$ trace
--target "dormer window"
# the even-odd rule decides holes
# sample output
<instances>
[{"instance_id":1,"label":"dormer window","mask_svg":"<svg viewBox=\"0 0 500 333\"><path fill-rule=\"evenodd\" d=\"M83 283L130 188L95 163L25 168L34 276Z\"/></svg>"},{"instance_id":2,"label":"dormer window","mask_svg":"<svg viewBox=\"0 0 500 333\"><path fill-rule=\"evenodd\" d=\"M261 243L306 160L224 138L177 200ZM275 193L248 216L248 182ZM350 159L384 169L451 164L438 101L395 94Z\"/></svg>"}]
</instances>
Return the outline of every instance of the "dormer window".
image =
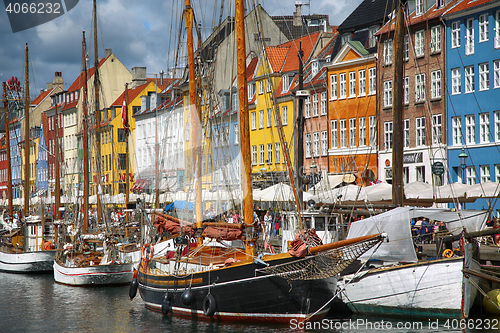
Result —
<instances>
[{"instance_id":1,"label":"dormer window","mask_svg":"<svg viewBox=\"0 0 500 333\"><path fill-rule=\"evenodd\" d=\"M376 38L375 34L378 30L379 28L378 26L374 26L374 27L369 28L369 32L368 47L371 48L376 46Z\"/></svg>"},{"instance_id":2,"label":"dormer window","mask_svg":"<svg viewBox=\"0 0 500 333\"><path fill-rule=\"evenodd\" d=\"M290 87L291 83L293 77L286 74L282 76L283 87L282 91L287 93Z\"/></svg>"},{"instance_id":3,"label":"dormer window","mask_svg":"<svg viewBox=\"0 0 500 333\"><path fill-rule=\"evenodd\" d=\"M415 3L415 14L416 16L421 15L424 13L424 0L416 0Z\"/></svg>"},{"instance_id":4,"label":"dormer window","mask_svg":"<svg viewBox=\"0 0 500 333\"><path fill-rule=\"evenodd\" d=\"M436 0L436 9L438 9L444 7L444 5L445 1L443 0Z\"/></svg>"},{"instance_id":5,"label":"dormer window","mask_svg":"<svg viewBox=\"0 0 500 333\"><path fill-rule=\"evenodd\" d=\"M341 44L344 45L349 41L351 40L351 35L352 34L348 33L341 36Z\"/></svg>"},{"instance_id":6,"label":"dormer window","mask_svg":"<svg viewBox=\"0 0 500 333\"><path fill-rule=\"evenodd\" d=\"M310 19L312 20L308 20L308 26L320 26L318 25L322 24L322 20L318 19Z\"/></svg>"},{"instance_id":7,"label":"dormer window","mask_svg":"<svg viewBox=\"0 0 500 333\"><path fill-rule=\"evenodd\" d=\"M311 75L314 76L318 73L319 69L319 62L313 62L311 66Z\"/></svg>"}]
</instances>

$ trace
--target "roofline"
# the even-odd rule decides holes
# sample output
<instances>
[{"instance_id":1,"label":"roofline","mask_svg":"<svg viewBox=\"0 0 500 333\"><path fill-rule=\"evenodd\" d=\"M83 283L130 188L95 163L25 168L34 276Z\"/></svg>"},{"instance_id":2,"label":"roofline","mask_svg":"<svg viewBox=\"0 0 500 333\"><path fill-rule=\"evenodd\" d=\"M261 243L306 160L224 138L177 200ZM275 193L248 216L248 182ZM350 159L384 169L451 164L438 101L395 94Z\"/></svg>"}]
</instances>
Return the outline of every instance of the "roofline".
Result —
<instances>
[{"instance_id":1,"label":"roofline","mask_svg":"<svg viewBox=\"0 0 500 333\"><path fill-rule=\"evenodd\" d=\"M488 10L495 8L498 8L498 2L494 1L490 1L489 3L479 5L469 8L464 9L454 13L449 14L443 13L442 16L445 20L449 20L468 15L483 11ZM454 6L447 10L447 12L450 11L463 2L459 2L454 5Z\"/></svg>"}]
</instances>

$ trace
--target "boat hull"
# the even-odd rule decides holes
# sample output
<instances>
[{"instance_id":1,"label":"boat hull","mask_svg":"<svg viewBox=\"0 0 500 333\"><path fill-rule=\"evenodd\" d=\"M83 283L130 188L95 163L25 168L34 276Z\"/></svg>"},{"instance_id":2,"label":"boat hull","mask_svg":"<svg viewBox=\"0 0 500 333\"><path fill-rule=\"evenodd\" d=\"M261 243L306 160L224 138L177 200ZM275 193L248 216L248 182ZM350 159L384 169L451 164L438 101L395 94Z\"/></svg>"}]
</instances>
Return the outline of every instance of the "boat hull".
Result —
<instances>
[{"instance_id":1,"label":"boat hull","mask_svg":"<svg viewBox=\"0 0 500 333\"><path fill-rule=\"evenodd\" d=\"M55 249L50 251L42 251L19 253L8 253L0 251L0 271L16 273L26 273L47 272L52 271L54 261Z\"/></svg>"},{"instance_id":2,"label":"boat hull","mask_svg":"<svg viewBox=\"0 0 500 333\"><path fill-rule=\"evenodd\" d=\"M397 316L427 318L439 318L462 317L462 295L465 303L470 308L476 295L476 288L468 288L468 293L463 295L463 273L464 261L463 256L455 259L438 260L379 269L370 271L358 279L350 282L339 282L340 286L345 288L342 294L342 301L356 314ZM474 259L471 264L472 269L476 269L480 266ZM469 308L463 310L468 313Z\"/></svg>"},{"instance_id":3,"label":"boat hull","mask_svg":"<svg viewBox=\"0 0 500 333\"><path fill-rule=\"evenodd\" d=\"M148 274L138 270L139 292L148 309L162 312L162 302L166 294L170 307L169 312L174 314L202 319L222 321L239 321L289 323L293 320L302 321L317 311L331 299L336 286L336 278L302 281L294 281L290 284L283 278L271 275L260 274L255 270L262 267L255 264L247 264L239 266L196 273L180 278L172 276ZM213 296L216 306L215 313L211 316L204 315L203 304L208 293ZM190 286L194 296L194 302L189 305L183 304L181 296ZM328 311L331 306L327 305L309 320L321 319Z\"/></svg>"},{"instance_id":4,"label":"boat hull","mask_svg":"<svg viewBox=\"0 0 500 333\"><path fill-rule=\"evenodd\" d=\"M133 263L100 265L81 267L67 267L56 261L55 260L53 266L54 270L54 277L55 281L62 284L78 286L97 285L127 284L131 282L133 278Z\"/></svg>"}]
</instances>

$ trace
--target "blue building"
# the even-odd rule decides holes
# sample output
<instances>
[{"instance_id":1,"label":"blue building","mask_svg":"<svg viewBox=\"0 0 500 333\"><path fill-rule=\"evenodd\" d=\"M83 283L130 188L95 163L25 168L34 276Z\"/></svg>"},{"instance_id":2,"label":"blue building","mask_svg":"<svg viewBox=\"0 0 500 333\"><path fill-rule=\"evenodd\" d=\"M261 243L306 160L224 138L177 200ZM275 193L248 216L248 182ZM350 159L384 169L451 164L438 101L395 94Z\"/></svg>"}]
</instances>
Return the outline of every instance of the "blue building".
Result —
<instances>
[{"instance_id":1,"label":"blue building","mask_svg":"<svg viewBox=\"0 0 500 333\"><path fill-rule=\"evenodd\" d=\"M450 168L450 182L458 182L472 184L489 181L500 182L500 2L494 0L482 1L463 0L444 14L446 28L446 78L448 94L447 105L447 122L448 164ZM483 199L467 205L466 209L488 209L488 201ZM466 164L461 166L459 159L462 148L467 156ZM493 214L500 215L500 202L494 200Z\"/></svg>"},{"instance_id":2,"label":"blue building","mask_svg":"<svg viewBox=\"0 0 500 333\"><path fill-rule=\"evenodd\" d=\"M42 195L46 193L48 189L48 160L47 147L45 139L44 128L45 128L44 123L44 119L46 119L45 114L42 114L41 129L39 133L38 158L36 164L36 190L38 195Z\"/></svg>"}]
</instances>

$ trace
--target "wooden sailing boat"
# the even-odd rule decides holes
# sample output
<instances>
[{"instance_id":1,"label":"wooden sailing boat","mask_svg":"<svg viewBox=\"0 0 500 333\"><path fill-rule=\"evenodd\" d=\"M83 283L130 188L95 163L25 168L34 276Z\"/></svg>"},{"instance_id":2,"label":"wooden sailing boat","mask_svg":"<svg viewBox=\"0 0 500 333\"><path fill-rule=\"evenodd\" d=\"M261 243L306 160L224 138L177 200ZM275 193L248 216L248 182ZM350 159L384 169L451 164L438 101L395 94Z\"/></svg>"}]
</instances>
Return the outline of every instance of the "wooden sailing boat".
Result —
<instances>
[{"instance_id":1,"label":"wooden sailing boat","mask_svg":"<svg viewBox=\"0 0 500 333\"><path fill-rule=\"evenodd\" d=\"M19 100L21 90L17 78L12 78L9 83L9 88L5 82L3 83L4 97L8 175L9 216L8 221L4 221L4 212L0 216L0 224L6 226L7 233L0 236L0 270L11 272L42 272L52 270L52 266L54 261L55 250L52 250L53 247L43 243L43 224L40 219L29 216L29 199L30 195L29 176L29 145L30 141L29 120L29 81L28 58L28 47L26 44L26 55L25 110L25 164L24 177L25 181L24 192L24 215L25 217L20 226L14 226L10 223L13 217L12 194L12 179L10 153L9 116L9 99ZM31 227L28 229L28 222Z\"/></svg>"},{"instance_id":2,"label":"wooden sailing boat","mask_svg":"<svg viewBox=\"0 0 500 333\"><path fill-rule=\"evenodd\" d=\"M88 154L89 150L87 102L87 84L86 51L85 33L83 32L82 54L83 66L83 138L84 168L83 195L84 199L83 206L83 233L77 233L75 242L64 245L59 248L54 261L54 278L56 282L69 285L101 285L122 284L129 283L133 277L133 264L130 262L125 263L118 260L115 246L116 240L107 229L105 233L97 234L88 234L87 232L89 201L89 159ZM98 251L96 247L99 243L103 245L103 251ZM95 113L99 113L98 109Z\"/></svg>"},{"instance_id":3,"label":"wooden sailing boat","mask_svg":"<svg viewBox=\"0 0 500 333\"><path fill-rule=\"evenodd\" d=\"M233 223L203 222L201 218L201 183L196 185L197 197L196 222L191 224L166 216L168 226L175 233L197 238L197 244L187 244L182 236L177 241L178 250L172 259L154 258L150 243L144 245L137 278L133 280L130 289L130 296L134 297L138 289L147 307L157 311L213 320L279 322L301 321L319 319L327 313L336 283L336 275L361 254L381 241L381 235L373 235L347 241L309 247L306 243L299 241L302 251L301 258L288 253L273 255L256 254L256 232L254 225L251 180L248 108L245 55L244 16L243 1L236 0L236 26L238 45L238 70L240 130L243 161L242 173L243 185L243 210L244 224ZM190 1L186 0L185 19L188 33L189 73L190 92L196 90L195 82L192 29L193 12ZM241 239L245 246L244 250L203 245L203 236L219 240L230 240ZM195 93L190 93L193 119L197 117L194 105Z\"/></svg>"}]
</instances>

